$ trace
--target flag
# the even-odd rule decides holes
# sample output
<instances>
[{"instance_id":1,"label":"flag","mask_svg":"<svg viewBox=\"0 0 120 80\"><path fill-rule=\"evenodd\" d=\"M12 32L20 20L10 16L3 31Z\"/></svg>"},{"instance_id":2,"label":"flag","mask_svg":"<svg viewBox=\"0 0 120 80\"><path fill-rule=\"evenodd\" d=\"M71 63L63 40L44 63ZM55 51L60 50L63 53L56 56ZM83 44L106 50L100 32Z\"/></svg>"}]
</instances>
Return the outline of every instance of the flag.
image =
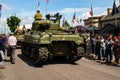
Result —
<instances>
[{"instance_id":1,"label":"flag","mask_svg":"<svg viewBox=\"0 0 120 80\"><path fill-rule=\"evenodd\" d=\"M73 17L72 21L74 24L74 21L76 17L76 14L75 11Z\"/></svg>"},{"instance_id":2,"label":"flag","mask_svg":"<svg viewBox=\"0 0 120 80\"><path fill-rule=\"evenodd\" d=\"M1 15L2 5L0 5L0 17L1 19Z\"/></svg>"},{"instance_id":3,"label":"flag","mask_svg":"<svg viewBox=\"0 0 120 80\"><path fill-rule=\"evenodd\" d=\"M46 0L47 5L49 1L50 0Z\"/></svg>"},{"instance_id":4,"label":"flag","mask_svg":"<svg viewBox=\"0 0 120 80\"><path fill-rule=\"evenodd\" d=\"M62 25L64 28L65 24L65 18L64 16Z\"/></svg>"},{"instance_id":5,"label":"flag","mask_svg":"<svg viewBox=\"0 0 120 80\"><path fill-rule=\"evenodd\" d=\"M73 19L74 21L76 17L76 13L74 11Z\"/></svg>"},{"instance_id":6,"label":"flag","mask_svg":"<svg viewBox=\"0 0 120 80\"><path fill-rule=\"evenodd\" d=\"M93 16L93 13L92 4L91 7L90 15Z\"/></svg>"},{"instance_id":7,"label":"flag","mask_svg":"<svg viewBox=\"0 0 120 80\"><path fill-rule=\"evenodd\" d=\"M37 7L41 6L40 5L40 2L38 2Z\"/></svg>"},{"instance_id":8,"label":"flag","mask_svg":"<svg viewBox=\"0 0 120 80\"><path fill-rule=\"evenodd\" d=\"M63 19L63 25L65 22L65 16Z\"/></svg>"},{"instance_id":9,"label":"flag","mask_svg":"<svg viewBox=\"0 0 120 80\"><path fill-rule=\"evenodd\" d=\"M116 8L115 0L114 0L112 12L112 16L118 13L119 13L117 6Z\"/></svg>"},{"instance_id":10,"label":"flag","mask_svg":"<svg viewBox=\"0 0 120 80\"><path fill-rule=\"evenodd\" d=\"M82 17L80 20L81 23L82 19Z\"/></svg>"}]
</instances>

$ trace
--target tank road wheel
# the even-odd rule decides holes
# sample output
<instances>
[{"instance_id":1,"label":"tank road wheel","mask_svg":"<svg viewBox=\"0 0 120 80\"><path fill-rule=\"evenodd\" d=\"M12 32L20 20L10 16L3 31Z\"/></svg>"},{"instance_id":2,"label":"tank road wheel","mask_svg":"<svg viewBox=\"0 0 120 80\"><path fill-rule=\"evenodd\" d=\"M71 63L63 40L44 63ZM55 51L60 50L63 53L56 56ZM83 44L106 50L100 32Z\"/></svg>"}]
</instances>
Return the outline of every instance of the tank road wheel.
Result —
<instances>
[{"instance_id":1,"label":"tank road wheel","mask_svg":"<svg viewBox=\"0 0 120 80\"><path fill-rule=\"evenodd\" d=\"M72 51L72 53L69 58L69 62L72 63L73 63L78 60L81 59L84 53L84 48L81 46L78 47L77 46L75 51Z\"/></svg>"},{"instance_id":2,"label":"tank road wheel","mask_svg":"<svg viewBox=\"0 0 120 80\"><path fill-rule=\"evenodd\" d=\"M84 49L81 45L80 47L77 47L77 56L80 56L82 58L84 54Z\"/></svg>"},{"instance_id":3,"label":"tank road wheel","mask_svg":"<svg viewBox=\"0 0 120 80\"><path fill-rule=\"evenodd\" d=\"M48 57L48 49L46 47L43 47L39 48L39 50L38 58L35 62L35 64L36 64L39 65L37 64L41 65L47 61Z\"/></svg>"}]
</instances>

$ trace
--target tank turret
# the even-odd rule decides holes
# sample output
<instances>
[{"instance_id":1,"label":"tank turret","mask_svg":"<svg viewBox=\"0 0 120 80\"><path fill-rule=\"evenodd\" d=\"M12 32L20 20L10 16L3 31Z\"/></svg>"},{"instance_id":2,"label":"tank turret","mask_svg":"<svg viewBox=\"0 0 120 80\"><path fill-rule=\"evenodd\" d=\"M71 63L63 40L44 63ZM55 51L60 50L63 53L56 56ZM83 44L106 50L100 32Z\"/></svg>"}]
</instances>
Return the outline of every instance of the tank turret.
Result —
<instances>
[{"instance_id":1,"label":"tank turret","mask_svg":"<svg viewBox=\"0 0 120 80\"><path fill-rule=\"evenodd\" d=\"M50 29L59 29L60 27L60 20L62 16L63 15L61 15L58 13L57 13L54 15L47 14L46 16L46 19L44 20L45 19L37 20L36 18L32 25L32 30L40 31L41 30L42 31Z\"/></svg>"}]
</instances>

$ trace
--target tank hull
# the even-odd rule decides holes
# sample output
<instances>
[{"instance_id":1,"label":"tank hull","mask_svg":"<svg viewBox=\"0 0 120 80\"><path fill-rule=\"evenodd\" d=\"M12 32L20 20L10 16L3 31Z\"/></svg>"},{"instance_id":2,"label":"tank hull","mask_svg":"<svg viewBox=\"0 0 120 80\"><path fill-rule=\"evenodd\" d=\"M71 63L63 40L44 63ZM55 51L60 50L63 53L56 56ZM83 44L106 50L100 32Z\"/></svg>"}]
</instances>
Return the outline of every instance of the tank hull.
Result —
<instances>
[{"instance_id":1,"label":"tank hull","mask_svg":"<svg viewBox=\"0 0 120 80\"><path fill-rule=\"evenodd\" d=\"M54 41L50 44L35 44L26 42L22 42L21 48L22 54L34 61L34 64L38 64L42 65L43 64L49 60L57 57L61 58L65 58L65 62L66 61L70 63L73 63L77 61L83 57L84 51L82 43L81 45L75 45L77 44L73 41Z\"/></svg>"}]
</instances>

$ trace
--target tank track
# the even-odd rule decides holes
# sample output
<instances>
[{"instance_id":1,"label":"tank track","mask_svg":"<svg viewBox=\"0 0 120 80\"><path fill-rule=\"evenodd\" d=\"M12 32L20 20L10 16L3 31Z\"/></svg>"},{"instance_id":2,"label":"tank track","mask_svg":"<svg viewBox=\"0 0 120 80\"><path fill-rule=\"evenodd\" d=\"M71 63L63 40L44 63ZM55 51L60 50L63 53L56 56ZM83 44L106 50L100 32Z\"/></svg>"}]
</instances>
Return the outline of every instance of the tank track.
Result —
<instances>
[{"instance_id":1,"label":"tank track","mask_svg":"<svg viewBox=\"0 0 120 80\"><path fill-rule=\"evenodd\" d=\"M36 60L34 64L42 65L43 64L47 61L48 57L48 49L45 47L40 47L39 50L39 55L38 53L39 58Z\"/></svg>"},{"instance_id":2,"label":"tank track","mask_svg":"<svg viewBox=\"0 0 120 80\"><path fill-rule=\"evenodd\" d=\"M81 45L80 47L78 47L77 46L76 51L72 51L72 54L68 56L69 58L68 57L68 62L73 63L77 61L83 57L84 53L84 49Z\"/></svg>"},{"instance_id":3,"label":"tank track","mask_svg":"<svg viewBox=\"0 0 120 80\"><path fill-rule=\"evenodd\" d=\"M29 46L24 44L24 46L22 43L21 49L22 55L23 55L29 59L29 62L30 60L33 64L37 65L41 65L45 63L47 61L48 57L48 49L45 47L33 46Z\"/></svg>"},{"instance_id":4,"label":"tank track","mask_svg":"<svg viewBox=\"0 0 120 80\"><path fill-rule=\"evenodd\" d=\"M52 59L52 57L51 59L49 55L48 57L49 53L48 48L46 47L42 47L34 45L31 46L28 44L23 43L21 46L22 55L24 55L29 59L30 59L31 62L36 65L42 65L48 61L46 60ZM71 49L70 54L66 55L67 62L72 63L76 62L77 61L83 57L84 53L84 48L82 46L78 46L76 48L75 46L71 47L70 51Z\"/></svg>"}]
</instances>

